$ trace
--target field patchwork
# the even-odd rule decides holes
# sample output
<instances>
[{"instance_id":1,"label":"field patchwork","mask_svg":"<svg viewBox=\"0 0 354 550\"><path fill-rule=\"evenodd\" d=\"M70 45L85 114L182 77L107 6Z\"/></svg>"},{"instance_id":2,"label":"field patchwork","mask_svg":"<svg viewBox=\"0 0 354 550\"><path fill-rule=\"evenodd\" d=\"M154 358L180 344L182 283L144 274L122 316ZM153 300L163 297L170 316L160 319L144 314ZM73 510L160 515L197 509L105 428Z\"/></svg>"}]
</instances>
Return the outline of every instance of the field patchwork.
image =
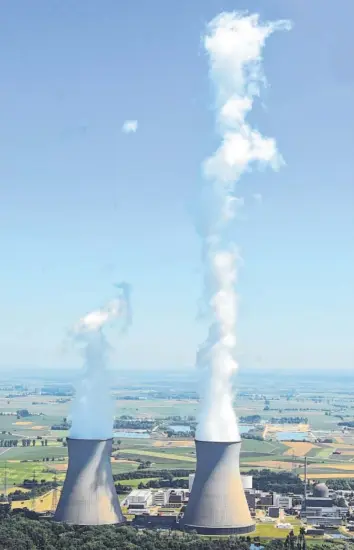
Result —
<instances>
[{"instance_id":1,"label":"field patchwork","mask_svg":"<svg viewBox=\"0 0 354 550\"><path fill-rule=\"evenodd\" d=\"M284 456L289 456L304 457L308 455L308 453L314 449L319 449L319 447L309 442L284 442L284 443L288 448L288 450L284 452Z\"/></svg>"}]
</instances>

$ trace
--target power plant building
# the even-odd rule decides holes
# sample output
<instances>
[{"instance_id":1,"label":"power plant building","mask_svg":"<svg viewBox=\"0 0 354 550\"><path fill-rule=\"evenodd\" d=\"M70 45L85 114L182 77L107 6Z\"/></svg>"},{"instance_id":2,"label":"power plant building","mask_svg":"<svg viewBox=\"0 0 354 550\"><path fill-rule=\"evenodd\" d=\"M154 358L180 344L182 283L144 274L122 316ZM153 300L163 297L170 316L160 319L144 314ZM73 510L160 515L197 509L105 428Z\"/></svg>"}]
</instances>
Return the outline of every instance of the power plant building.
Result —
<instances>
[{"instance_id":1,"label":"power plant building","mask_svg":"<svg viewBox=\"0 0 354 550\"><path fill-rule=\"evenodd\" d=\"M253 476L251 475L242 475L241 473L241 479L244 490L251 490L253 487Z\"/></svg>"},{"instance_id":2,"label":"power plant building","mask_svg":"<svg viewBox=\"0 0 354 550\"><path fill-rule=\"evenodd\" d=\"M197 467L188 503L180 526L187 530L194 530L201 534L212 535L243 534L251 532L256 528L250 514L246 499L239 469L239 458L241 445L241 441L229 442L214 442L195 440L196 447Z\"/></svg>"},{"instance_id":3,"label":"power plant building","mask_svg":"<svg viewBox=\"0 0 354 550\"><path fill-rule=\"evenodd\" d=\"M54 517L54 521L77 525L88 525L121 524L125 522L114 485L110 461L112 446L112 439L104 440L92 440L67 438L69 459L67 474Z\"/></svg>"}]
</instances>

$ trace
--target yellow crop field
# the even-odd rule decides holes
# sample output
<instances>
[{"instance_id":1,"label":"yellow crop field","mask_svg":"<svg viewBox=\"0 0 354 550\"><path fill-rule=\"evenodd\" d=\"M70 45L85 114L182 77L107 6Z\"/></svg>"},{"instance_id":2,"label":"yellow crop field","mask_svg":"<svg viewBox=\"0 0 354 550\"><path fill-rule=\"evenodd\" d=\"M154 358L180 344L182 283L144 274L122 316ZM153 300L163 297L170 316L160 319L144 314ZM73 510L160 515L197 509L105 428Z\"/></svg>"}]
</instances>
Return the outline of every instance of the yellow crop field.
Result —
<instances>
[{"instance_id":1,"label":"yellow crop field","mask_svg":"<svg viewBox=\"0 0 354 550\"><path fill-rule=\"evenodd\" d=\"M38 512L44 512L51 511L53 506L53 489L47 493L35 499L33 507L32 500L20 501L12 502L12 509L20 508L24 508L25 507L31 510ZM57 502L58 502L60 495L61 488L57 488Z\"/></svg>"},{"instance_id":2,"label":"yellow crop field","mask_svg":"<svg viewBox=\"0 0 354 550\"><path fill-rule=\"evenodd\" d=\"M156 447L162 447L166 448L177 447L194 447L195 444L193 440L179 440L175 441L163 440L157 440L153 442L153 446Z\"/></svg>"},{"instance_id":3,"label":"yellow crop field","mask_svg":"<svg viewBox=\"0 0 354 550\"><path fill-rule=\"evenodd\" d=\"M284 442L285 445L290 448L284 453L284 456L290 456L294 455L297 457L302 457L306 456L308 452L314 448L318 448L318 446L311 444L313 443L307 442Z\"/></svg>"},{"instance_id":4,"label":"yellow crop field","mask_svg":"<svg viewBox=\"0 0 354 550\"><path fill-rule=\"evenodd\" d=\"M33 424L33 422L31 421L19 421L12 423L15 425L24 426Z\"/></svg>"}]
</instances>

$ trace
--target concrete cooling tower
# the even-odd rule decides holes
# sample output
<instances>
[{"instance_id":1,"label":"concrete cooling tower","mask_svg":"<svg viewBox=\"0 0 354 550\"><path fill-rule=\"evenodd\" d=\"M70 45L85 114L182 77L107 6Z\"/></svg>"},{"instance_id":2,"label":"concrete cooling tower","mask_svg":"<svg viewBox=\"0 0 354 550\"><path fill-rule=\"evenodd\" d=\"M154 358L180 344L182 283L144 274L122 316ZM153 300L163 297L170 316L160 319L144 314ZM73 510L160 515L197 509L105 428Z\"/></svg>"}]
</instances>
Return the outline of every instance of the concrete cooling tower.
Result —
<instances>
[{"instance_id":1,"label":"concrete cooling tower","mask_svg":"<svg viewBox=\"0 0 354 550\"><path fill-rule=\"evenodd\" d=\"M255 526L251 518L242 483L239 468L239 459L241 442L212 442L195 440L196 448L197 463L195 476L189 500L181 525L185 530L195 530L200 534L211 535L244 534L254 531Z\"/></svg>"},{"instance_id":2,"label":"concrete cooling tower","mask_svg":"<svg viewBox=\"0 0 354 550\"><path fill-rule=\"evenodd\" d=\"M113 479L110 460L113 439L101 440L73 439L68 438L68 448L69 460L67 473L60 499L54 517L55 521L78 525L122 524L125 520L121 510Z\"/></svg>"}]
</instances>

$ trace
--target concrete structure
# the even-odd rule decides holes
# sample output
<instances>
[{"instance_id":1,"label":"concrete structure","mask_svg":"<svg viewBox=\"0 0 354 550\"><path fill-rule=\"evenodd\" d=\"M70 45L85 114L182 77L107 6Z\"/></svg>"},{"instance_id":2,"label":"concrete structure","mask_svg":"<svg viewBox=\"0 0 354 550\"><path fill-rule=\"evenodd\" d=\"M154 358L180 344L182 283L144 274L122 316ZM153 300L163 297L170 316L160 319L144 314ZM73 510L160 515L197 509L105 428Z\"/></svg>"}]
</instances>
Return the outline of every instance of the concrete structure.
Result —
<instances>
[{"instance_id":1,"label":"concrete structure","mask_svg":"<svg viewBox=\"0 0 354 550\"><path fill-rule=\"evenodd\" d=\"M153 503L154 506L163 507L167 505L169 501L170 489L161 490L155 491L152 493Z\"/></svg>"},{"instance_id":2,"label":"concrete structure","mask_svg":"<svg viewBox=\"0 0 354 550\"><path fill-rule=\"evenodd\" d=\"M54 517L55 521L78 525L122 524L125 520L122 514L113 479L110 460L112 445L112 440L84 440L67 438L69 459L67 474Z\"/></svg>"},{"instance_id":3,"label":"concrete structure","mask_svg":"<svg viewBox=\"0 0 354 550\"><path fill-rule=\"evenodd\" d=\"M195 478L195 474L193 473L194 474L189 474L188 485L189 491L191 492L193 484Z\"/></svg>"},{"instance_id":4,"label":"concrete structure","mask_svg":"<svg viewBox=\"0 0 354 550\"><path fill-rule=\"evenodd\" d=\"M324 483L319 483L315 485L313 489L313 497L324 498L329 498L329 490L326 484Z\"/></svg>"},{"instance_id":5,"label":"concrete structure","mask_svg":"<svg viewBox=\"0 0 354 550\"><path fill-rule=\"evenodd\" d=\"M195 530L201 534L213 535L222 534L242 534L251 532L255 529L246 500L239 470L239 458L241 442L212 442L195 440L197 464L195 477L187 506L180 526L187 530Z\"/></svg>"},{"instance_id":6,"label":"concrete structure","mask_svg":"<svg viewBox=\"0 0 354 550\"><path fill-rule=\"evenodd\" d=\"M343 519L347 514L348 508L346 507L342 508L335 505L333 500L329 495L329 488L323 483L313 486L313 496L307 496L302 505L301 512L301 517L307 519L308 524L323 526L330 526L341 525Z\"/></svg>"},{"instance_id":7,"label":"concrete structure","mask_svg":"<svg viewBox=\"0 0 354 550\"><path fill-rule=\"evenodd\" d=\"M307 523L313 526L317 526L321 528L330 527L336 527L341 526L343 522L341 517L329 517L321 516L319 517L312 517L307 519Z\"/></svg>"},{"instance_id":8,"label":"concrete structure","mask_svg":"<svg viewBox=\"0 0 354 550\"><path fill-rule=\"evenodd\" d=\"M256 504L257 498L256 494L248 492L245 493L247 503L250 509L254 509L256 508Z\"/></svg>"},{"instance_id":9,"label":"concrete structure","mask_svg":"<svg viewBox=\"0 0 354 550\"><path fill-rule=\"evenodd\" d=\"M185 498L185 494L183 490L173 489L172 489L169 494L169 501L168 499L169 504L176 504L181 505Z\"/></svg>"},{"instance_id":10,"label":"concrete structure","mask_svg":"<svg viewBox=\"0 0 354 550\"><path fill-rule=\"evenodd\" d=\"M275 494L273 496L273 504L278 507L284 509L291 509L292 507L292 498L291 496Z\"/></svg>"},{"instance_id":11,"label":"concrete structure","mask_svg":"<svg viewBox=\"0 0 354 550\"><path fill-rule=\"evenodd\" d=\"M268 507L273 505L273 495L271 494L265 494L265 493L261 495L260 500L259 502L260 506L264 506Z\"/></svg>"},{"instance_id":12,"label":"concrete structure","mask_svg":"<svg viewBox=\"0 0 354 550\"><path fill-rule=\"evenodd\" d=\"M136 489L131 492L126 499L127 505L129 509L143 510L147 510L151 506L153 502L153 492L149 489Z\"/></svg>"},{"instance_id":13,"label":"concrete structure","mask_svg":"<svg viewBox=\"0 0 354 550\"><path fill-rule=\"evenodd\" d=\"M242 487L243 485L244 490L249 490L253 488L253 476L249 475L241 475Z\"/></svg>"},{"instance_id":14,"label":"concrete structure","mask_svg":"<svg viewBox=\"0 0 354 550\"><path fill-rule=\"evenodd\" d=\"M280 516L280 510L278 506L270 506L268 509L268 514L270 518L279 518Z\"/></svg>"}]
</instances>

